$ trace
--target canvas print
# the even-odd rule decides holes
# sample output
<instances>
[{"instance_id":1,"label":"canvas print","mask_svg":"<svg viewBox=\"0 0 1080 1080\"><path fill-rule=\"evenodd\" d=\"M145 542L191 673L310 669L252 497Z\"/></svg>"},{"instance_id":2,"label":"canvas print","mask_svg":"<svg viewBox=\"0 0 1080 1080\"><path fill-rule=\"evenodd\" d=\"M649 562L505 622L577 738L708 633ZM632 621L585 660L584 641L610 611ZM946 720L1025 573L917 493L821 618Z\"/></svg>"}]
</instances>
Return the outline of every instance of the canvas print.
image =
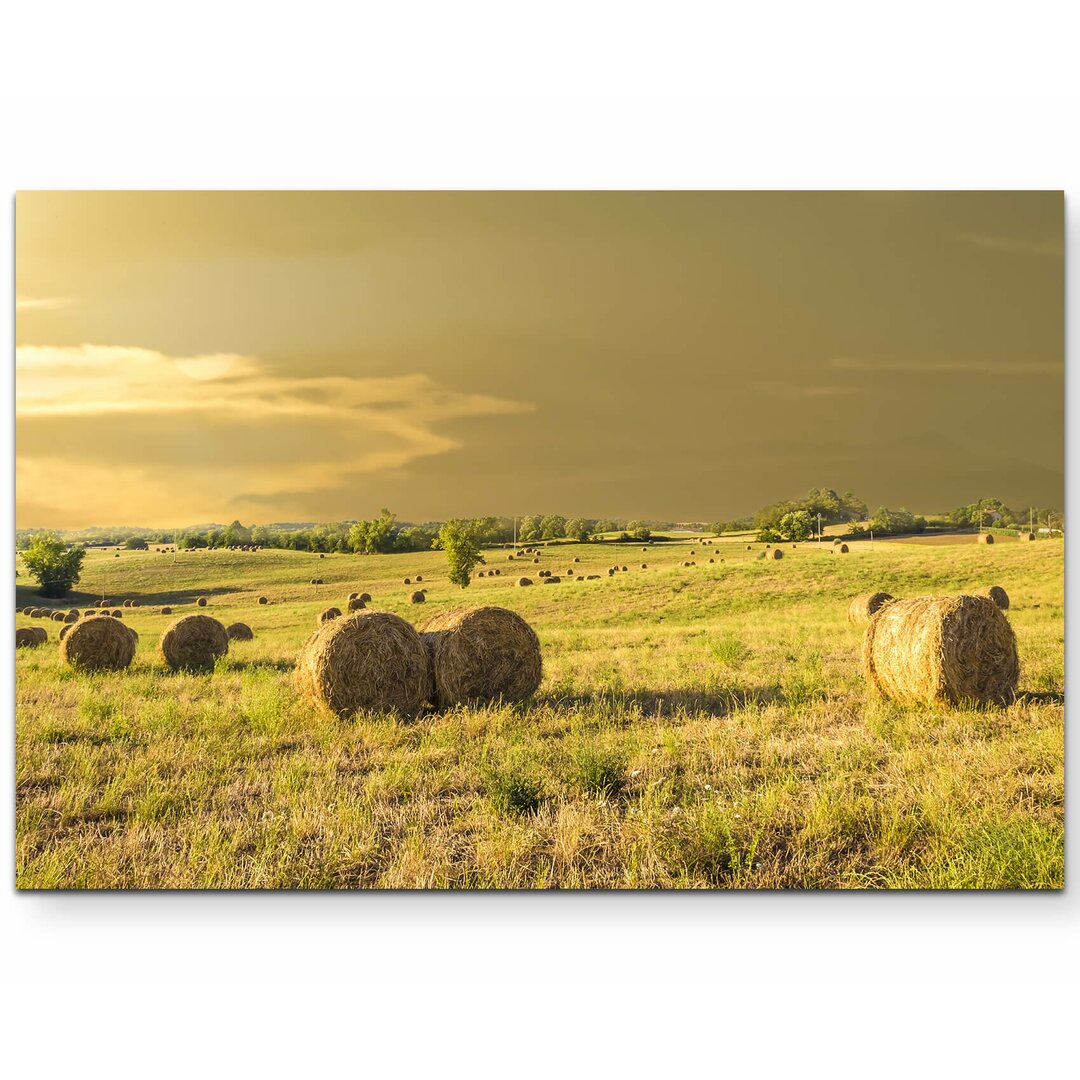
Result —
<instances>
[{"instance_id":1,"label":"canvas print","mask_svg":"<svg viewBox=\"0 0 1080 1080\"><path fill-rule=\"evenodd\" d=\"M15 469L16 883L20 889L1060 889L1064 882L1064 203L1058 191L726 192L722 191L21 192L16 197Z\"/></svg>"}]
</instances>

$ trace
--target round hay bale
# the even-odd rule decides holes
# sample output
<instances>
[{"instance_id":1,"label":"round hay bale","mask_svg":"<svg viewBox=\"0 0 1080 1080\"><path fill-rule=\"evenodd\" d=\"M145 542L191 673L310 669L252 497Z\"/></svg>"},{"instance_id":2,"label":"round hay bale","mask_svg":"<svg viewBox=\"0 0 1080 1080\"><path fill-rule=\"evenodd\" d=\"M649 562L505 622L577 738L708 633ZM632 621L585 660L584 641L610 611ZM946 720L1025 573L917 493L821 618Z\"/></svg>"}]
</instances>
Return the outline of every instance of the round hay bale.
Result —
<instances>
[{"instance_id":1,"label":"round hay bale","mask_svg":"<svg viewBox=\"0 0 1080 1080\"><path fill-rule=\"evenodd\" d=\"M79 613L72 611L63 616L62 621L66 624L70 624L76 622L80 617Z\"/></svg>"},{"instance_id":2,"label":"round hay bale","mask_svg":"<svg viewBox=\"0 0 1080 1080\"><path fill-rule=\"evenodd\" d=\"M691 566L691 562L689 561L684 560L681 564L682 567L689 567Z\"/></svg>"},{"instance_id":3,"label":"round hay bale","mask_svg":"<svg viewBox=\"0 0 1080 1080\"><path fill-rule=\"evenodd\" d=\"M269 602L267 596L259 596L257 601L259 605L267 605Z\"/></svg>"},{"instance_id":4,"label":"round hay bale","mask_svg":"<svg viewBox=\"0 0 1080 1080\"><path fill-rule=\"evenodd\" d=\"M314 586L318 584L318 580L314 578L309 580L309 584Z\"/></svg>"},{"instance_id":5,"label":"round hay bale","mask_svg":"<svg viewBox=\"0 0 1080 1080\"><path fill-rule=\"evenodd\" d=\"M71 628L71 624L66 624L61 627L59 633L59 640L63 641L65 637Z\"/></svg>"},{"instance_id":6,"label":"round hay bale","mask_svg":"<svg viewBox=\"0 0 1080 1080\"><path fill-rule=\"evenodd\" d=\"M987 597L993 601L1000 610L1008 610L1010 605L1008 594L1001 586L993 585L976 590L974 595Z\"/></svg>"},{"instance_id":7,"label":"round hay bale","mask_svg":"<svg viewBox=\"0 0 1080 1080\"><path fill-rule=\"evenodd\" d=\"M65 613L57 612L52 612L50 616L52 621L56 621L63 622L65 619Z\"/></svg>"},{"instance_id":8,"label":"round hay bale","mask_svg":"<svg viewBox=\"0 0 1080 1080\"><path fill-rule=\"evenodd\" d=\"M573 563L578 563L580 562L580 558L575 556L572 560Z\"/></svg>"},{"instance_id":9,"label":"round hay bale","mask_svg":"<svg viewBox=\"0 0 1080 1080\"><path fill-rule=\"evenodd\" d=\"M691 549L689 553L691 555L696 555L696 550L692 549Z\"/></svg>"},{"instance_id":10,"label":"round hay bale","mask_svg":"<svg viewBox=\"0 0 1080 1080\"><path fill-rule=\"evenodd\" d=\"M613 568L609 568L607 572L608 576L610 577L614 576L615 571Z\"/></svg>"},{"instance_id":11,"label":"round hay bale","mask_svg":"<svg viewBox=\"0 0 1080 1080\"><path fill-rule=\"evenodd\" d=\"M36 628L29 627L17 628L15 634L15 642L16 648L38 648L42 643L39 635L35 632ZM61 631L61 636L66 628L65 626Z\"/></svg>"},{"instance_id":12,"label":"round hay bale","mask_svg":"<svg viewBox=\"0 0 1080 1080\"><path fill-rule=\"evenodd\" d=\"M253 633L251 629L248 625L241 622L237 622L229 625L225 630L230 641L235 640L253 640Z\"/></svg>"},{"instance_id":13,"label":"round hay bale","mask_svg":"<svg viewBox=\"0 0 1080 1080\"><path fill-rule=\"evenodd\" d=\"M515 556L513 555L508 555L507 557L507 561L514 561Z\"/></svg>"},{"instance_id":14,"label":"round hay bale","mask_svg":"<svg viewBox=\"0 0 1080 1080\"><path fill-rule=\"evenodd\" d=\"M365 609L366 605L365 601L358 597L348 600L348 611L352 612Z\"/></svg>"},{"instance_id":15,"label":"round hay bale","mask_svg":"<svg viewBox=\"0 0 1080 1080\"><path fill-rule=\"evenodd\" d=\"M896 599L890 594L883 591L872 592L854 597L849 603L847 614L848 622L856 625L868 623L872 615L886 604Z\"/></svg>"},{"instance_id":16,"label":"round hay bale","mask_svg":"<svg viewBox=\"0 0 1080 1080\"><path fill-rule=\"evenodd\" d=\"M1021 531L1018 536L1018 540L1022 542L1029 542L1035 540L1035 533L1028 531Z\"/></svg>"},{"instance_id":17,"label":"round hay bale","mask_svg":"<svg viewBox=\"0 0 1080 1080\"><path fill-rule=\"evenodd\" d=\"M441 709L472 702L521 701L531 697L539 687L542 677L542 659L539 639L531 626L516 613L499 607L490 606L447 612L437 616L423 626L421 636L431 658L435 689L434 700Z\"/></svg>"},{"instance_id":18,"label":"round hay bale","mask_svg":"<svg viewBox=\"0 0 1080 1080\"><path fill-rule=\"evenodd\" d=\"M869 684L878 694L902 703L1008 703L1014 700L1019 679L1019 664L1015 636L1008 620L989 597L964 595L940 598L926 597L892 601L877 612L868 624L863 649L863 665Z\"/></svg>"},{"instance_id":19,"label":"round hay bale","mask_svg":"<svg viewBox=\"0 0 1080 1080\"><path fill-rule=\"evenodd\" d=\"M132 600L129 605L131 609L136 609L140 606L137 600Z\"/></svg>"},{"instance_id":20,"label":"round hay bale","mask_svg":"<svg viewBox=\"0 0 1080 1080\"><path fill-rule=\"evenodd\" d=\"M103 598L94 605L100 608L110 608L113 606L111 601Z\"/></svg>"},{"instance_id":21,"label":"round hay bale","mask_svg":"<svg viewBox=\"0 0 1080 1080\"><path fill-rule=\"evenodd\" d=\"M991 545L995 542L993 534L989 533L980 533L977 537L977 542L983 544Z\"/></svg>"},{"instance_id":22,"label":"round hay bale","mask_svg":"<svg viewBox=\"0 0 1080 1080\"><path fill-rule=\"evenodd\" d=\"M118 609L114 609L111 613L112 618L121 619L123 618L122 610Z\"/></svg>"},{"instance_id":23,"label":"round hay bale","mask_svg":"<svg viewBox=\"0 0 1080 1080\"><path fill-rule=\"evenodd\" d=\"M479 578L483 578L486 576L485 571L482 570L478 572L477 577Z\"/></svg>"},{"instance_id":24,"label":"round hay bale","mask_svg":"<svg viewBox=\"0 0 1080 1080\"><path fill-rule=\"evenodd\" d=\"M42 626L30 628L37 637L39 642L43 644L49 641L49 639L47 630Z\"/></svg>"},{"instance_id":25,"label":"round hay bale","mask_svg":"<svg viewBox=\"0 0 1080 1080\"><path fill-rule=\"evenodd\" d=\"M747 544L746 546L746 550L752 550L752 546L751 544Z\"/></svg>"},{"instance_id":26,"label":"round hay bale","mask_svg":"<svg viewBox=\"0 0 1080 1080\"><path fill-rule=\"evenodd\" d=\"M416 575L414 580L418 583L422 583L423 579L422 575Z\"/></svg>"},{"instance_id":27,"label":"round hay bale","mask_svg":"<svg viewBox=\"0 0 1080 1080\"><path fill-rule=\"evenodd\" d=\"M60 660L81 671L93 671L102 670L117 671L127 668L134 658L136 643L133 633L124 625L110 618L86 617L69 626L60 643Z\"/></svg>"},{"instance_id":28,"label":"round hay bale","mask_svg":"<svg viewBox=\"0 0 1080 1080\"><path fill-rule=\"evenodd\" d=\"M640 569L644 570L648 568L647 564L645 563L641 563L640 565Z\"/></svg>"},{"instance_id":29,"label":"round hay bale","mask_svg":"<svg viewBox=\"0 0 1080 1080\"><path fill-rule=\"evenodd\" d=\"M327 624L309 639L297 657L295 683L298 693L332 715L347 716L364 709L398 712L405 715L415 714L433 694L430 656L427 648L415 629L401 617L386 612L362 611Z\"/></svg>"},{"instance_id":30,"label":"round hay bale","mask_svg":"<svg viewBox=\"0 0 1080 1080\"><path fill-rule=\"evenodd\" d=\"M372 597L370 593L365 592L361 592L359 598L361 600L367 603L372 601Z\"/></svg>"},{"instance_id":31,"label":"round hay bale","mask_svg":"<svg viewBox=\"0 0 1080 1080\"><path fill-rule=\"evenodd\" d=\"M351 601L359 597L359 592L353 592L349 594L347 599Z\"/></svg>"},{"instance_id":32,"label":"round hay bale","mask_svg":"<svg viewBox=\"0 0 1080 1080\"><path fill-rule=\"evenodd\" d=\"M537 557L532 560L534 564L538 564L541 560Z\"/></svg>"},{"instance_id":33,"label":"round hay bale","mask_svg":"<svg viewBox=\"0 0 1080 1080\"><path fill-rule=\"evenodd\" d=\"M320 560L321 559L325 558L325 554L320 553L319 556Z\"/></svg>"},{"instance_id":34,"label":"round hay bale","mask_svg":"<svg viewBox=\"0 0 1080 1080\"><path fill-rule=\"evenodd\" d=\"M173 609L169 606L163 606L160 610L160 614L165 615L170 615L173 613Z\"/></svg>"},{"instance_id":35,"label":"round hay bale","mask_svg":"<svg viewBox=\"0 0 1080 1080\"><path fill-rule=\"evenodd\" d=\"M410 603L417 604L426 602L425 591L421 590L413 591L410 596Z\"/></svg>"},{"instance_id":36,"label":"round hay bale","mask_svg":"<svg viewBox=\"0 0 1080 1080\"><path fill-rule=\"evenodd\" d=\"M78 608L73 608L69 610L68 614L75 616L76 618L80 616L80 612Z\"/></svg>"},{"instance_id":37,"label":"round hay bale","mask_svg":"<svg viewBox=\"0 0 1080 1080\"><path fill-rule=\"evenodd\" d=\"M642 552L646 552L648 551L648 547L646 546L642 546Z\"/></svg>"},{"instance_id":38,"label":"round hay bale","mask_svg":"<svg viewBox=\"0 0 1080 1080\"><path fill-rule=\"evenodd\" d=\"M549 574L542 582L542 584L552 584L561 582L561 577L557 576L553 576Z\"/></svg>"},{"instance_id":39,"label":"round hay bale","mask_svg":"<svg viewBox=\"0 0 1080 1080\"><path fill-rule=\"evenodd\" d=\"M842 554L849 553L849 546L845 543L841 543L837 550Z\"/></svg>"},{"instance_id":40,"label":"round hay bale","mask_svg":"<svg viewBox=\"0 0 1080 1080\"><path fill-rule=\"evenodd\" d=\"M501 576L501 570L497 568L492 572L497 576Z\"/></svg>"},{"instance_id":41,"label":"round hay bale","mask_svg":"<svg viewBox=\"0 0 1080 1080\"><path fill-rule=\"evenodd\" d=\"M402 583L405 585L409 585L413 583L412 582L410 578L406 577L407 578L404 578Z\"/></svg>"},{"instance_id":42,"label":"round hay bale","mask_svg":"<svg viewBox=\"0 0 1080 1080\"><path fill-rule=\"evenodd\" d=\"M715 563L715 559L712 557L710 557L708 561L711 564Z\"/></svg>"},{"instance_id":43,"label":"round hay bale","mask_svg":"<svg viewBox=\"0 0 1080 1080\"><path fill-rule=\"evenodd\" d=\"M225 626L213 617L197 614L188 614L175 619L164 631L159 642L159 650L162 658L172 670L211 671L217 659L228 652L229 639Z\"/></svg>"},{"instance_id":44,"label":"round hay bale","mask_svg":"<svg viewBox=\"0 0 1080 1080\"><path fill-rule=\"evenodd\" d=\"M332 606L319 613L316 618L316 625L320 626L325 623L341 617L342 613L340 609Z\"/></svg>"},{"instance_id":45,"label":"round hay bale","mask_svg":"<svg viewBox=\"0 0 1080 1080\"><path fill-rule=\"evenodd\" d=\"M208 603L208 599L205 597L199 597L196 601L197 606L201 607L205 607Z\"/></svg>"},{"instance_id":46,"label":"round hay bale","mask_svg":"<svg viewBox=\"0 0 1080 1080\"><path fill-rule=\"evenodd\" d=\"M586 575L586 580L599 580L601 575L596 574Z\"/></svg>"},{"instance_id":47,"label":"round hay bale","mask_svg":"<svg viewBox=\"0 0 1080 1080\"><path fill-rule=\"evenodd\" d=\"M783 559L783 551L778 548L771 548L766 552L766 557L775 560Z\"/></svg>"},{"instance_id":48,"label":"round hay bale","mask_svg":"<svg viewBox=\"0 0 1080 1080\"><path fill-rule=\"evenodd\" d=\"M519 587L531 586L533 584L532 580L526 577L520 577L515 584Z\"/></svg>"},{"instance_id":49,"label":"round hay bale","mask_svg":"<svg viewBox=\"0 0 1080 1080\"><path fill-rule=\"evenodd\" d=\"M114 557L116 558L120 558L120 554L118 553L116 553Z\"/></svg>"},{"instance_id":50,"label":"round hay bale","mask_svg":"<svg viewBox=\"0 0 1080 1080\"><path fill-rule=\"evenodd\" d=\"M625 565L624 564L621 568L622 573L623 572L627 572L629 568Z\"/></svg>"}]
</instances>

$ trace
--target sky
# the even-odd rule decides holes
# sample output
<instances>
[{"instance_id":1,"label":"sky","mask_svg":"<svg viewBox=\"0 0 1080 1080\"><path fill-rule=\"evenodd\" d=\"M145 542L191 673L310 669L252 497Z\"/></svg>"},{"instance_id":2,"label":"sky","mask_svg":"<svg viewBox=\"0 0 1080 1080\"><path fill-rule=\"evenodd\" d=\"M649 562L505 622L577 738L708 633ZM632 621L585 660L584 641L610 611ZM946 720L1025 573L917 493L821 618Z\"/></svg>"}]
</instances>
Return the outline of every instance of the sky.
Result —
<instances>
[{"instance_id":1,"label":"sky","mask_svg":"<svg viewBox=\"0 0 1080 1080\"><path fill-rule=\"evenodd\" d=\"M1064 202L1059 192L22 192L16 198L16 522L17 528L343 520L375 516L384 505L404 520L535 513L689 521L729 519L820 485L853 492L870 504L930 513L993 495L1014 506L1064 504Z\"/></svg>"}]
</instances>

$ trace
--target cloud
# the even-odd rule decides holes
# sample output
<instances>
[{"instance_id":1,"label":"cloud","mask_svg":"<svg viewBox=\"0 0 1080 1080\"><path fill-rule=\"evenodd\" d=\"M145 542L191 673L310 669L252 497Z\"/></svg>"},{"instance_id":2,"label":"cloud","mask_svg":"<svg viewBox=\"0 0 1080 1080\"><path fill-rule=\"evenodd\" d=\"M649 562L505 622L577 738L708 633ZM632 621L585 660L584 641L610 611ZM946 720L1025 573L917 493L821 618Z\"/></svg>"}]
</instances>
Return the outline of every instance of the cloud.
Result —
<instances>
[{"instance_id":1,"label":"cloud","mask_svg":"<svg viewBox=\"0 0 1080 1080\"><path fill-rule=\"evenodd\" d=\"M949 374L968 374L992 376L1064 375L1064 363L1037 361L1005 361L952 359L930 360L880 360L861 357L838 357L828 360L828 367L839 370L874 373Z\"/></svg>"},{"instance_id":2,"label":"cloud","mask_svg":"<svg viewBox=\"0 0 1080 1080\"><path fill-rule=\"evenodd\" d=\"M447 389L426 375L413 373L394 377L298 376L276 373L257 358L227 353L177 357L142 348L83 345L75 347L27 346L16 349L17 478L20 501L47 490L57 513L81 520L125 520L133 516L165 525L214 519L243 492L242 502L252 510L273 505L276 497L338 490L350 505L366 475L407 468L417 460L458 450L463 444L445 429L454 421L525 413L534 409L530 403Z\"/></svg>"},{"instance_id":3,"label":"cloud","mask_svg":"<svg viewBox=\"0 0 1080 1080\"><path fill-rule=\"evenodd\" d=\"M957 237L960 241L983 249L1028 256L1063 258L1064 254L1063 238L1048 238L1040 240L1030 240L984 233L962 233Z\"/></svg>"},{"instance_id":4,"label":"cloud","mask_svg":"<svg viewBox=\"0 0 1080 1080\"><path fill-rule=\"evenodd\" d=\"M861 387L838 385L799 385L776 382L755 383L752 388L758 392L772 396L795 399L816 399L845 396L864 392Z\"/></svg>"},{"instance_id":5,"label":"cloud","mask_svg":"<svg viewBox=\"0 0 1080 1080\"><path fill-rule=\"evenodd\" d=\"M56 310L70 306L76 302L73 298L61 297L46 297L38 298L22 296L16 296L16 310Z\"/></svg>"}]
</instances>

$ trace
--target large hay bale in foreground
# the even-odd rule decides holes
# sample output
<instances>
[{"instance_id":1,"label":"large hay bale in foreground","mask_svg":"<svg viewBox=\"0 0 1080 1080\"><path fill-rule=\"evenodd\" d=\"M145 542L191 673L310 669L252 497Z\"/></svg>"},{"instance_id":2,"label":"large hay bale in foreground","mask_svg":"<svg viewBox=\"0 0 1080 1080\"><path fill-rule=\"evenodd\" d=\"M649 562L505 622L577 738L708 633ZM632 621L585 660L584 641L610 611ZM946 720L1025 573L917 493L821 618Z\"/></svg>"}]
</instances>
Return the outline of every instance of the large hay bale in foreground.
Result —
<instances>
[{"instance_id":1,"label":"large hay bale in foreground","mask_svg":"<svg viewBox=\"0 0 1080 1080\"><path fill-rule=\"evenodd\" d=\"M422 637L431 657L435 690L435 702L442 709L461 703L523 700L535 693L542 679L542 660L539 639L530 625L514 612L495 606L447 612L432 618L422 629Z\"/></svg>"},{"instance_id":2,"label":"large hay bale in foreground","mask_svg":"<svg viewBox=\"0 0 1080 1080\"><path fill-rule=\"evenodd\" d=\"M230 641L235 640L253 640L253 633L251 629L248 625L241 622L237 622L229 625L225 630Z\"/></svg>"},{"instance_id":3,"label":"large hay bale in foreground","mask_svg":"<svg viewBox=\"0 0 1080 1080\"><path fill-rule=\"evenodd\" d=\"M136 643L135 635L122 623L111 618L85 617L70 626L60 641L59 652L61 661L81 671L116 671L126 669L134 658Z\"/></svg>"},{"instance_id":4,"label":"large hay bale in foreground","mask_svg":"<svg viewBox=\"0 0 1080 1080\"><path fill-rule=\"evenodd\" d=\"M883 591L878 591L857 596L850 601L847 612L848 622L856 625L868 623L871 616L882 607L894 599L892 595Z\"/></svg>"},{"instance_id":5,"label":"large hay bale in foreground","mask_svg":"<svg viewBox=\"0 0 1080 1080\"><path fill-rule=\"evenodd\" d=\"M1008 610L1010 603L1007 592L1001 586L993 585L976 590L974 595L987 597L992 600L999 609L1004 610Z\"/></svg>"},{"instance_id":6,"label":"large hay bale in foreground","mask_svg":"<svg viewBox=\"0 0 1080 1080\"><path fill-rule=\"evenodd\" d=\"M39 647L42 643L39 635L35 632L36 628L29 627L17 628L15 634L15 642L16 648L34 648ZM61 629L61 635L66 628L66 627Z\"/></svg>"},{"instance_id":7,"label":"large hay bale in foreground","mask_svg":"<svg viewBox=\"0 0 1080 1080\"><path fill-rule=\"evenodd\" d=\"M1008 703L1014 700L1020 675L1015 635L1007 619L990 598L964 595L940 598L924 597L894 601L881 608L869 621L863 647L864 670L871 687L881 695L902 703Z\"/></svg>"},{"instance_id":8,"label":"large hay bale in foreground","mask_svg":"<svg viewBox=\"0 0 1080 1080\"><path fill-rule=\"evenodd\" d=\"M295 685L298 693L332 715L347 716L364 709L399 712L404 715L414 715L433 694L430 656L427 649L416 630L405 620L391 613L366 610L326 624L305 643L296 661Z\"/></svg>"},{"instance_id":9,"label":"large hay bale in foreground","mask_svg":"<svg viewBox=\"0 0 1080 1080\"><path fill-rule=\"evenodd\" d=\"M217 659L227 653L229 639L225 626L213 617L197 614L188 614L175 619L164 631L159 642L159 650L163 660L174 670L206 671L212 669Z\"/></svg>"},{"instance_id":10,"label":"large hay bale in foreground","mask_svg":"<svg viewBox=\"0 0 1080 1080\"><path fill-rule=\"evenodd\" d=\"M320 626L325 623L341 617L342 611L336 607L329 607L318 614L316 618L316 625Z\"/></svg>"},{"instance_id":11,"label":"large hay bale in foreground","mask_svg":"<svg viewBox=\"0 0 1080 1080\"><path fill-rule=\"evenodd\" d=\"M977 535L977 543L990 545L995 543L993 534L989 533L981 533Z\"/></svg>"}]
</instances>

